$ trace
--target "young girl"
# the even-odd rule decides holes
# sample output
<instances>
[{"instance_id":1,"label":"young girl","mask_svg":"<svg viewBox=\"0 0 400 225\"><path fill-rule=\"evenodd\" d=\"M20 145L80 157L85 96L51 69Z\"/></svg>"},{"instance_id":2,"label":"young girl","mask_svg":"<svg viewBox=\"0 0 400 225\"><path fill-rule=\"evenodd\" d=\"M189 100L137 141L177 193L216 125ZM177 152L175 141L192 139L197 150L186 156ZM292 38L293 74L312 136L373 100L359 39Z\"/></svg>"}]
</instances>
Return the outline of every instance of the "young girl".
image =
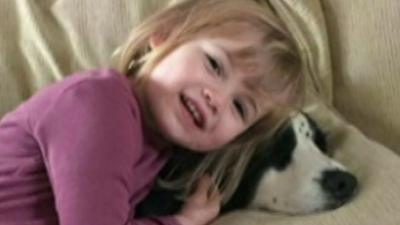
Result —
<instances>
[{"instance_id":1,"label":"young girl","mask_svg":"<svg viewBox=\"0 0 400 225\"><path fill-rule=\"evenodd\" d=\"M247 0L189 0L156 14L134 30L127 43L122 46L116 68L88 71L75 74L41 91L2 119L0 125L0 224L58 224L67 225L100 224L111 225L134 224L150 225L157 224L203 225L211 222L218 215L220 204L228 200L258 142L272 132L286 114L284 110L298 101L302 91L299 57L289 33L265 3ZM135 206L146 196L162 166L171 155L179 154L181 150L204 153L205 157L198 166L184 175L169 182L169 186L184 185L189 194L181 212L176 215L159 218L136 218Z\"/></svg>"}]
</instances>

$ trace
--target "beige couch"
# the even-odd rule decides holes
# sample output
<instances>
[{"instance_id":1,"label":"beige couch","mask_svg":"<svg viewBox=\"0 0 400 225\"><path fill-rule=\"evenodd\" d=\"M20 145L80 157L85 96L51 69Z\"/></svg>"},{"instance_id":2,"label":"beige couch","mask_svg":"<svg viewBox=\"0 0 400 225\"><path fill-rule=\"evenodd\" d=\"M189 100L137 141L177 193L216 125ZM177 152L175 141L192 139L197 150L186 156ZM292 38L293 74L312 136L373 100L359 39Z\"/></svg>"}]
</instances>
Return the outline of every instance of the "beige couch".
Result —
<instances>
[{"instance_id":1,"label":"beige couch","mask_svg":"<svg viewBox=\"0 0 400 225\"><path fill-rule=\"evenodd\" d=\"M361 181L361 191L353 202L335 211L304 216L290 216L269 214L265 212L249 211L235 212L222 217L214 223L221 225L340 225L400 225L400 149L398 136L400 135L400 103L400 90L396 88L400 81L400 64L396 64L400 56L400 0L270 0L271 4L279 14L289 25L301 48L306 67L308 90L308 104L304 109L313 114L329 134L330 147L336 151L336 157L353 170ZM165 0L16 0L14 1L0 1L0 116L9 111L40 88L74 71L107 65L112 52L126 36L130 29L153 11L170 3Z\"/></svg>"}]
</instances>

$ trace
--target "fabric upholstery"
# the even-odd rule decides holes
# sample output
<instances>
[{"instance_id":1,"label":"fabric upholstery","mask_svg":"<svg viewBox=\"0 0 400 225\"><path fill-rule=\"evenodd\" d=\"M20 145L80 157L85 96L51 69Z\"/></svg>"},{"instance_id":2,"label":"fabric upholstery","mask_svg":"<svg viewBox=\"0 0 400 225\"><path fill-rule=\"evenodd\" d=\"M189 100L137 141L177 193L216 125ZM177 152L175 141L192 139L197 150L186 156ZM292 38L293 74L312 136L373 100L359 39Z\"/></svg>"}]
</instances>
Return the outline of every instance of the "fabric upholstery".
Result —
<instances>
[{"instance_id":1,"label":"fabric upholstery","mask_svg":"<svg viewBox=\"0 0 400 225\"><path fill-rule=\"evenodd\" d=\"M400 60L400 1L382 0L378 1L372 0L321 0L326 17L328 27L333 63L334 105L349 121L357 126L368 136L378 141L400 154L400 106L399 102L400 92Z\"/></svg>"}]
</instances>

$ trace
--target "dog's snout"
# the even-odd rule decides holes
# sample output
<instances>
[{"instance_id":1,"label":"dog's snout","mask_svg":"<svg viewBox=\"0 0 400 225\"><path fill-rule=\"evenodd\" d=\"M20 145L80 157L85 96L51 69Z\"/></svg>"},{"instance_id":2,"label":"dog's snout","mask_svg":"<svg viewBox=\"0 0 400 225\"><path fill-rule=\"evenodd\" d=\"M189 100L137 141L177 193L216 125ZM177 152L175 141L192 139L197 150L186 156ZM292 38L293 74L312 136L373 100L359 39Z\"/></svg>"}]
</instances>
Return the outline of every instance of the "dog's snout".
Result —
<instances>
[{"instance_id":1,"label":"dog's snout","mask_svg":"<svg viewBox=\"0 0 400 225\"><path fill-rule=\"evenodd\" d=\"M342 203L344 203L350 199L354 194L357 187L357 180L354 175L350 174L349 172L338 170L328 170L323 172L321 183L323 190L327 192L331 196L333 200Z\"/></svg>"}]
</instances>

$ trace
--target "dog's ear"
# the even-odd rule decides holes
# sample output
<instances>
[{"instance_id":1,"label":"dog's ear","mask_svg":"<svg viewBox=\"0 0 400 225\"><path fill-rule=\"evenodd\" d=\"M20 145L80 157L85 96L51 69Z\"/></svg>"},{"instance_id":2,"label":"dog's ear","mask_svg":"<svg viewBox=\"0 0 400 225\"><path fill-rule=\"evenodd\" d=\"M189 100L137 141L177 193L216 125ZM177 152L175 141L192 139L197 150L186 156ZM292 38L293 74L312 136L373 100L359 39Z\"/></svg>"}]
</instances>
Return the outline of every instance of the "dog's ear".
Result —
<instances>
[{"instance_id":1,"label":"dog's ear","mask_svg":"<svg viewBox=\"0 0 400 225\"><path fill-rule=\"evenodd\" d=\"M173 215L179 212L185 203L177 198L180 193L179 191L163 189L161 188L155 188L150 191L148 196L141 202L137 205L136 210L136 217L141 218L146 218L154 216L168 216Z\"/></svg>"},{"instance_id":2,"label":"dog's ear","mask_svg":"<svg viewBox=\"0 0 400 225\"><path fill-rule=\"evenodd\" d=\"M196 152L179 149L176 149L176 154L174 154L170 157L168 161L162 169L159 174L159 177L163 179L172 180L177 179L175 178L181 177L184 172L191 171L197 167L201 161L205 156L205 154L200 153Z\"/></svg>"},{"instance_id":3,"label":"dog's ear","mask_svg":"<svg viewBox=\"0 0 400 225\"><path fill-rule=\"evenodd\" d=\"M138 204L137 209L137 217L163 216L172 215L178 213L181 209L184 203L179 197L186 191L182 189L168 189L161 186L157 181L152 188L150 192L143 201ZM179 153L173 155L168 161L162 169L157 177L167 181L172 181L182 176L182 174L186 172L194 169L200 162L204 158L204 154L197 153L178 149Z\"/></svg>"}]
</instances>

